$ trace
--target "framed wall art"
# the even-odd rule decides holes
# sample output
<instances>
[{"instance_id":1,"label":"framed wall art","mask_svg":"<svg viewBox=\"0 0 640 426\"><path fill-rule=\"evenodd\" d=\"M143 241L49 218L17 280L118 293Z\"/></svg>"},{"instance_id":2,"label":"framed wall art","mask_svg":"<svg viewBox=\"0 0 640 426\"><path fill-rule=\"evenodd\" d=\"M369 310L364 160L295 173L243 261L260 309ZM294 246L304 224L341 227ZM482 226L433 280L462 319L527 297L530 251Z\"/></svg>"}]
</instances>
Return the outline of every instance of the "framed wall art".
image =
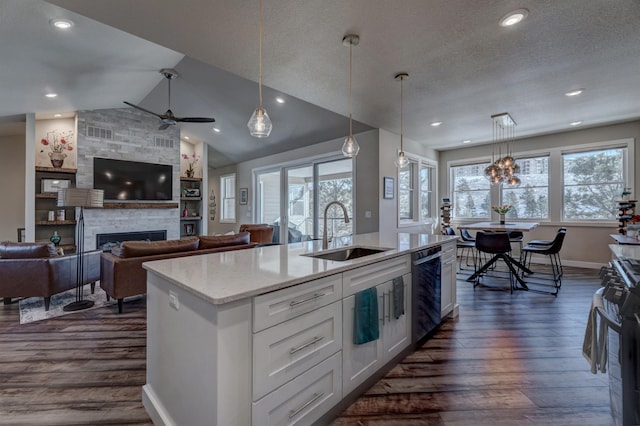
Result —
<instances>
[{"instance_id":1,"label":"framed wall art","mask_svg":"<svg viewBox=\"0 0 640 426\"><path fill-rule=\"evenodd\" d=\"M383 198L386 199L393 199L394 197L394 178L392 177L383 177Z\"/></svg>"}]
</instances>

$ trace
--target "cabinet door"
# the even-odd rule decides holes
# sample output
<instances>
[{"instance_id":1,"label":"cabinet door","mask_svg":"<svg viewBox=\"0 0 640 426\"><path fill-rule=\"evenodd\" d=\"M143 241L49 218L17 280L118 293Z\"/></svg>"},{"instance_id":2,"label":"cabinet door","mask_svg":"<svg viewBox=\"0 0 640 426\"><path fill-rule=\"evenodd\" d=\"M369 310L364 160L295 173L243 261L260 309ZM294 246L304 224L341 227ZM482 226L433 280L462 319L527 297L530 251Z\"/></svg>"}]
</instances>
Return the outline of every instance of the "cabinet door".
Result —
<instances>
[{"instance_id":1,"label":"cabinet door","mask_svg":"<svg viewBox=\"0 0 640 426\"><path fill-rule=\"evenodd\" d=\"M456 246L455 242L449 242L442 245L441 270L441 318L445 317L453 312L456 304Z\"/></svg>"},{"instance_id":2,"label":"cabinet door","mask_svg":"<svg viewBox=\"0 0 640 426\"><path fill-rule=\"evenodd\" d=\"M382 313L383 319L382 324L383 358L385 363L389 361L397 355L411 343L411 310L408 302L411 291L411 274L406 274L403 276L404 290L404 300L402 301L405 313L396 319L394 315L393 288L393 282L388 282L378 286L378 295L383 294L383 309Z\"/></svg>"},{"instance_id":3,"label":"cabinet door","mask_svg":"<svg viewBox=\"0 0 640 426\"><path fill-rule=\"evenodd\" d=\"M343 299L343 394L346 395L352 391L360 384L383 365L383 348L381 339L363 344L357 345L353 343L355 300L355 295ZM382 312L382 293L379 289L378 294L378 307L380 327L383 321L380 316ZM381 338L383 331L381 328Z\"/></svg>"}]
</instances>

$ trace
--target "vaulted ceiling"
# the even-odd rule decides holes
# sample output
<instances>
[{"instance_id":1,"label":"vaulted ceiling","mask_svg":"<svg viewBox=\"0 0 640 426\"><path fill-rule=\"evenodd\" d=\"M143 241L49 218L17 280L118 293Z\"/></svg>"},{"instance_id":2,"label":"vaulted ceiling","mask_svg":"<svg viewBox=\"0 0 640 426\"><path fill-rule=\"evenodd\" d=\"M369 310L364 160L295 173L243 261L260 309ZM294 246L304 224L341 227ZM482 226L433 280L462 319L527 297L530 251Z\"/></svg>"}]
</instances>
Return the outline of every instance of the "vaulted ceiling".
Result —
<instances>
[{"instance_id":1,"label":"vaulted ceiling","mask_svg":"<svg viewBox=\"0 0 640 426\"><path fill-rule=\"evenodd\" d=\"M361 36L361 44L353 49L353 114L358 132L374 126L400 133L399 84L392 77L401 70L411 74L405 83L404 136L439 150L460 147L465 139L480 144L492 140L491 115L508 111L518 124L516 136L522 137L571 130L570 122L581 121L582 128L640 118L640 0L495 0L479 2L438 0L349 0L264 0L264 59L265 105L275 126L272 135L265 140L250 137L245 125L257 103L258 51L258 0L135 0L5 0L0 7L1 90L0 117L29 112L47 114L59 111L122 107L124 99L161 113L167 109L166 83L157 70L174 66L182 75L172 83L171 109L179 116L215 116L220 133L212 133L210 124L181 124L182 132L211 145L214 165L219 166L346 135L347 131L349 49L340 43L344 34L355 33ZM523 22L510 28L497 25L506 13L525 7L530 14ZM47 23L57 16L72 19L76 25L62 35ZM42 97L47 90L59 91L59 98L51 102ZM577 88L585 89L581 96L567 97L564 93ZM285 98L285 104L274 103L276 95Z\"/></svg>"}]
</instances>

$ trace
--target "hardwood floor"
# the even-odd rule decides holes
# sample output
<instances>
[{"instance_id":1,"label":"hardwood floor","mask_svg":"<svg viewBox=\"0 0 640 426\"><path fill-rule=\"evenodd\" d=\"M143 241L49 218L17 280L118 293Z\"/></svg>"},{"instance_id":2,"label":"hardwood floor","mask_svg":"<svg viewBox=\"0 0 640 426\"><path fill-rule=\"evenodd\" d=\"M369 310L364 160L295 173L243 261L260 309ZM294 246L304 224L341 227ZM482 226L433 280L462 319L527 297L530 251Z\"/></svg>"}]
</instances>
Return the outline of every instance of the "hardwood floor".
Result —
<instances>
[{"instance_id":1,"label":"hardwood floor","mask_svg":"<svg viewBox=\"0 0 640 426\"><path fill-rule=\"evenodd\" d=\"M446 321L429 341L395 367L381 380L343 412L331 426L353 425L382 426L439 425L455 426L470 425L564 425L599 426L610 425L608 379L604 374L592 375L581 351L587 317L593 293L599 286L597 271L565 268L565 277L558 297L521 291L509 294L507 280L484 278L481 285L475 288L460 275L458 281L459 318Z\"/></svg>"},{"instance_id":2,"label":"hardwood floor","mask_svg":"<svg viewBox=\"0 0 640 426\"><path fill-rule=\"evenodd\" d=\"M580 350L592 294L598 287L597 273L591 270L567 269L562 288L558 297L527 292L508 293L506 282L485 279L486 285L475 288L462 279L458 279L459 318L448 320L422 348L409 356L347 409L332 425L410 426L417 425L610 425L607 375L591 375ZM18 304L0 306L0 425L152 424L141 403L141 387L145 381L145 358L146 308L144 298L125 303L125 313L119 316L115 305L19 326Z\"/></svg>"}]
</instances>

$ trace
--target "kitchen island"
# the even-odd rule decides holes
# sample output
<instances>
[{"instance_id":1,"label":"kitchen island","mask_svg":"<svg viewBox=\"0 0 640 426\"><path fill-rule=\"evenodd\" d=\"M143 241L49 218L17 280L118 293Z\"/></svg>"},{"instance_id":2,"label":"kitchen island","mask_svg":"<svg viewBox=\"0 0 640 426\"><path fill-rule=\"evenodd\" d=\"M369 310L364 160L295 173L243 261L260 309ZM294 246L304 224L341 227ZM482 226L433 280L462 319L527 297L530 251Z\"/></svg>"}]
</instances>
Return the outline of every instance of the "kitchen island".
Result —
<instances>
[{"instance_id":1,"label":"kitchen island","mask_svg":"<svg viewBox=\"0 0 640 426\"><path fill-rule=\"evenodd\" d=\"M309 256L321 251L320 240L150 262L143 265L147 270L147 382L143 389L143 403L155 425L244 425L311 424L347 396L358 392L360 386L409 348L411 343L411 252L441 245L443 250L455 254L455 237L441 235L394 233L373 233L338 239L328 252L339 250L342 245L381 249L385 251L346 261L325 260ZM380 339L363 344L353 344L354 294L375 287L379 299ZM455 309L455 276L443 277L443 291L452 292L454 300L446 315ZM403 314L397 314L396 281L404 282Z\"/></svg>"}]
</instances>

